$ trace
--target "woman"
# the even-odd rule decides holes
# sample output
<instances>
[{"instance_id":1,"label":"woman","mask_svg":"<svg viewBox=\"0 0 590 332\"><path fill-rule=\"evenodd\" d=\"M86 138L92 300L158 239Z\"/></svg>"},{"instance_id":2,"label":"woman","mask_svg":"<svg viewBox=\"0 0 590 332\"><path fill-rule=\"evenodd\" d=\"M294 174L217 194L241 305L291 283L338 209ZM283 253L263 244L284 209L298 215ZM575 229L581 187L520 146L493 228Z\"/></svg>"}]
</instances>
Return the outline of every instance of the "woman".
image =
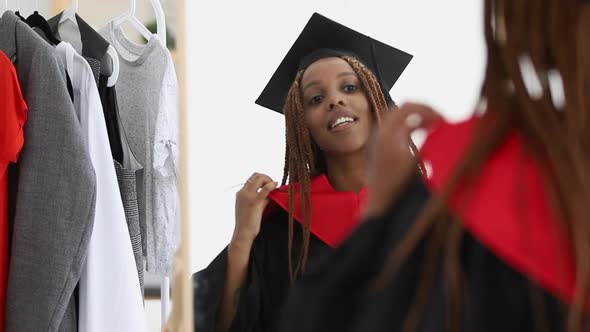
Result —
<instances>
[{"instance_id":1,"label":"woman","mask_svg":"<svg viewBox=\"0 0 590 332\"><path fill-rule=\"evenodd\" d=\"M275 190L278 184L265 174L255 174L248 179L236 197L236 224L232 240L226 249L206 269L195 275L195 311L196 331L275 331L286 292L310 263L323 253L331 251L356 227L366 192L366 150L370 134L388 106L389 89L401 74L411 59L410 55L371 39L315 13L257 101L260 105L285 114L286 130L286 152L284 174L281 187Z\"/></svg>"},{"instance_id":2,"label":"woman","mask_svg":"<svg viewBox=\"0 0 590 332\"><path fill-rule=\"evenodd\" d=\"M487 107L482 115L454 125L438 121L433 111L422 105L406 105L383 120L375 147L371 179L373 193L367 203L367 221L339 249L309 271L300 281L287 302L283 331L588 331L590 268L590 186L588 148L590 144L588 113L590 47L586 39L590 26L590 8L587 3L575 0L485 0L485 28L489 59L481 95ZM398 144L416 127L430 128L431 132L420 153L425 163L432 166L426 180L411 170L412 157Z\"/></svg>"}]
</instances>

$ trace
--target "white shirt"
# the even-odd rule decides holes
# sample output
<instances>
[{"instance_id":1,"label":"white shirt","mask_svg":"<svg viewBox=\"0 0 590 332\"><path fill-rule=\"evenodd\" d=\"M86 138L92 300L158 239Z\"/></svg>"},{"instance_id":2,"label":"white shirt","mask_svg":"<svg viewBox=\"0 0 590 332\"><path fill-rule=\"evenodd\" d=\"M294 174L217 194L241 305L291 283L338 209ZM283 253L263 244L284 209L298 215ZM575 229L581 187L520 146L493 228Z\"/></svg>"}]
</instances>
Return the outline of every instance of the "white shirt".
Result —
<instances>
[{"instance_id":1,"label":"white shirt","mask_svg":"<svg viewBox=\"0 0 590 332\"><path fill-rule=\"evenodd\" d=\"M123 332L146 331L146 320L140 286L130 238L111 153L103 110L96 84L90 67L83 57L77 54L70 44L62 41L56 49L69 74L74 92L74 106L81 124L82 134L85 138L97 179L96 206L93 230L85 263L79 284L80 290L79 313L79 332Z\"/></svg>"}]
</instances>

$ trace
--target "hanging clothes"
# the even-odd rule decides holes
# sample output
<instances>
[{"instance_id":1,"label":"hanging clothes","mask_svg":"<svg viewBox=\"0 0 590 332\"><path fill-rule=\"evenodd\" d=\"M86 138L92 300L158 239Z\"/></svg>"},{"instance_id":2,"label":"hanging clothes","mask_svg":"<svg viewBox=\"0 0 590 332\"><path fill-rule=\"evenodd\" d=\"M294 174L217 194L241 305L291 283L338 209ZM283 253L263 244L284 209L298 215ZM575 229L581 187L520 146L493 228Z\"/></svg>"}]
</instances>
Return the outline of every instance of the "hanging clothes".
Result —
<instances>
[{"instance_id":1,"label":"hanging clothes","mask_svg":"<svg viewBox=\"0 0 590 332\"><path fill-rule=\"evenodd\" d=\"M164 275L170 275L179 238L178 213L179 209L178 174L178 85L172 59L170 53L154 35L146 45L137 45L128 40L120 29L111 23L98 32L118 51L120 62L120 70L117 85L118 98L123 126L128 134L131 148L145 168L139 172L137 181L140 221L144 252L146 258L148 271Z\"/></svg>"},{"instance_id":2,"label":"hanging clothes","mask_svg":"<svg viewBox=\"0 0 590 332\"><path fill-rule=\"evenodd\" d=\"M69 21L59 24L63 14L63 12L48 20L48 24L52 32L57 38L70 44L76 51L79 55L83 56L90 66L97 85L98 87L100 76L109 76L110 72L109 63L110 59L106 52L109 45L96 31L77 15L75 17L76 23ZM122 161L123 157L123 151L120 134L120 129L116 120L117 116L114 113L114 109L104 109L109 137L109 141L114 160Z\"/></svg>"},{"instance_id":3,"label":"hanging clothes","mask_svg":"<svg viewBox=\"0 0 590 332\"><path fill-rule=\"evenodd\" d=\"M124 208L131 241L135 257L136 266L142 293L144 286L144 273L143 254L137 198L136 177L136 172L143 168L133 154L129 146L128 140L120 119L115 87L108 87L107 81L112 71L110 67L110 56L106 54L110 44L79 16L75 14L76 24L69 20L59 25L63 12L48 21L51 31L59 38L71 44L78 53L87 61L90 66L98 88L106 123L110 146L119 184L120 193Z\"/></svg>"},{"instance_id":4,"label":"hanging clothes","mask_svg":"<svg viewBox=\"0 0 590 332\"><path fill-rule=\"evenodd\" d=\"M133 253L125 220L123 205L119 195L119 190L114 166L112 162L109 141L99 95L90 66L67 42L61 42L56 49L72 80L74 91L74 106L78 115L83 133L96 174L97 182L96 209L95 220L87 256L80 282L79 321L79 331L85 332L102 331L146 331L143 303Z\"/></svg>"},{"instance_id":5,"label":"hanging clothes","mask_svg":"<svg viewBox=\"0 0 590 332\"><path fill-rule=\"evenodd\" d=\"M0 50L0 332L4 332L6 291L8 278L9 252L8 185L8 168L10 163L16 163L24 142L24 133L23 128L27 118L27 106L22 95L16 71L12 63L5 53Z\"/></svg>"},{"instance_id":6,"label":"hanging clothes","mask_svg":"<svg viewBox=\"0 0 590 332\"><path fill-rule=\"evenodd\" d=\"M28 107L28 118L24 128L25 142L18 163L17 189L15 193L16 201L12 238L9 275L6 302L6 331L77 331L76 306L74 291L79 279L88 248L95 212L96 179L91 161L72 102L68 94L64 68L56 57L56 51L34 32L11 11L6 11L0 20L0 48L7 56L15 61L23 95Z\"/></svg>"},{"instance_id":7,"label":"hanging clothes","mask_svg":"<svg viewBox=\"0 0 590 332\"><path fill-rule=\"evenodd\" d=\"M121 195L125 212L131 242L135 258L136 266L142 293L144 293L144 267L143 252L137 193L137 171L143 168L135 158L131 150L118 113L118 107L116 99L116 92L115 87L107 87L108 76L100 75L99 92L103 107L112 110L116 110L117 121L121 130L121 137L123 149L123 161L113 160L115 167Z\"/></svg>"}]
</instances>

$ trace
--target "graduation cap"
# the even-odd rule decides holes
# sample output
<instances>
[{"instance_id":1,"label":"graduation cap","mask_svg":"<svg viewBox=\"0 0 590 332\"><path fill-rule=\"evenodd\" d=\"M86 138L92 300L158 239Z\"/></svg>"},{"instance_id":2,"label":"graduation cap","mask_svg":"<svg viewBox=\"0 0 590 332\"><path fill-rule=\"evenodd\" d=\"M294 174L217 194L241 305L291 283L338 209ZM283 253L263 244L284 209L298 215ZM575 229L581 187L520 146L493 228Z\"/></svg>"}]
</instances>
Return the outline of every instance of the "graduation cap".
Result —
<instances>
[{"instance_id":1,"label":"graduation cap","mask_svg":"<svg viewBox=\"0 0 590 332\"><path fill-rule=\"evenodd\" d=\"M388 103L392 101L389 92L409 63L413 56L400 50L378 41L331 20L315 12L301 33L256 101L257 105L282 113L287 94L298 72L305 69L314 62L323 58L332 57L351 56L359 60L374 73L379 81L385 97Z\"/></svg>"}]
</instances>

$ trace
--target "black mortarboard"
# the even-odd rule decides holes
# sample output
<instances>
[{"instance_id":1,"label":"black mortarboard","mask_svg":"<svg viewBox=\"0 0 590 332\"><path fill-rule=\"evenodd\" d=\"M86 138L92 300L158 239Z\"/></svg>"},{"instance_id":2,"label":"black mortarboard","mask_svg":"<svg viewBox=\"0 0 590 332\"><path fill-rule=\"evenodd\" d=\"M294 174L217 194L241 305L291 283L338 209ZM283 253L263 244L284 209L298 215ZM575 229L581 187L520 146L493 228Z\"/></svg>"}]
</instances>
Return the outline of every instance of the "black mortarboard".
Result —
<instances>
[{"instance_id":1,"label":"black mortarboard","mask_svg":"<svg viewBox=\"0 0 590 332\"><path fill-rule=\"evenodd\" d=\"M315 12L301 33L256 101L258 105L268 108L282 114L286 97L298 71L305 69L314 62L322 58L349 55L355 57L371 70L381 83L381 87L388 102L392 102L389 91L410 62L413 56L362 34L329 19Z\"/></svg>"}]
</instances>

